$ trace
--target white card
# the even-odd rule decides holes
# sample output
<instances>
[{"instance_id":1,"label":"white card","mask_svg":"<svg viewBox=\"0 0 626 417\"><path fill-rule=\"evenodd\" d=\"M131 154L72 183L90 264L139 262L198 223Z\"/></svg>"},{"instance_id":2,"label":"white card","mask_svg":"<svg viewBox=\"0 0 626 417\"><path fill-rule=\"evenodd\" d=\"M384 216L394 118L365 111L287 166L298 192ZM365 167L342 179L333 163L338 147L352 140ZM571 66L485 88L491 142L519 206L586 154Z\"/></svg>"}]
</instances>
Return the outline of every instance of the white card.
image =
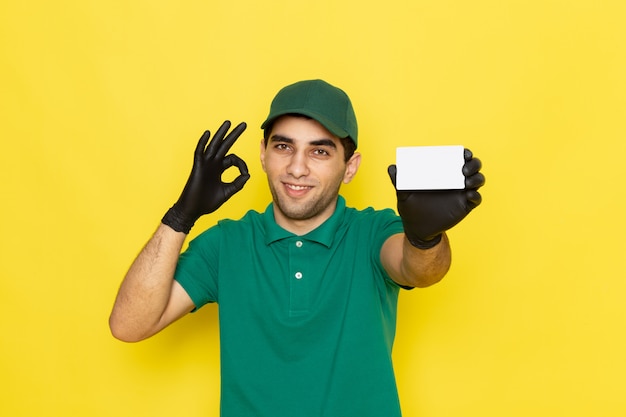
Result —
<instances>
[{"instance_id":1,"label":"white card","mask_svg":"<svg viewBox=\"0 0 626 417\"><path fill-rule=\"evenodd\" d=\"M462 168L464 164L464 146L454 146L429 146L407 147L398 147L396 154L396 165L397 169L396 186L397 190L432 190L465 189L465 178L462 172Z\"/></svg>"}]
</instances>

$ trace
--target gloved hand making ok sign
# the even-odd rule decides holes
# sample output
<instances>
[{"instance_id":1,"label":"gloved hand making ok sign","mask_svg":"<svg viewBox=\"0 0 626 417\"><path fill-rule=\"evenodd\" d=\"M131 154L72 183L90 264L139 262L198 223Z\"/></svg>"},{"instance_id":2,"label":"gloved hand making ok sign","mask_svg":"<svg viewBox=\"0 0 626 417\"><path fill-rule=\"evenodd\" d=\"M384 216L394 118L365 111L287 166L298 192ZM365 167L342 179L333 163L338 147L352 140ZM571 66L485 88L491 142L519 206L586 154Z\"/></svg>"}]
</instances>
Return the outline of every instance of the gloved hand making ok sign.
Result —
<instances>
[{"instance_id":1,"label":"gloved hand making ok sign","mask_svg":"<svg viewBox=\"0 0 626 417\"><path fill-rule=\"evenodd\" d=\"M177 231L188 234L197 219L203 215L213 212L237 192L241 190L250 177L246 164L242 159L233 154L226 155L236 140L246 128L246 123L241 123L225 136L231 125L229 121L225 121L218 130L209 144L210 132L206 131L201 137L195 150L193 168L185 186L177 202L168 210L161 222ZM239 169L240 175L230 183L224 183L221 177L224 171L234 166Z\"/></svg>"},{"instance_id":2,"label":"gloved hand making ok sign","mask_svg":"<svg viewBox=\"0 0 626 417\"><path fill-rule=\"evenodd\" d=\"M471 150L465 149L464 154L465 162L462 169L465 180L465 190L407 191L396 191L398 212L402 220L406 237L413 246L422 249L432 248L440 242L443 232L451 228L465 218L469 212L481 203L482 198L478 190L485 182L485 177L480 171L482 165L480 160L473 157ZM394 187L396 186L396 165L392 165L387 169Z\"/></svg>"}]
</instances>

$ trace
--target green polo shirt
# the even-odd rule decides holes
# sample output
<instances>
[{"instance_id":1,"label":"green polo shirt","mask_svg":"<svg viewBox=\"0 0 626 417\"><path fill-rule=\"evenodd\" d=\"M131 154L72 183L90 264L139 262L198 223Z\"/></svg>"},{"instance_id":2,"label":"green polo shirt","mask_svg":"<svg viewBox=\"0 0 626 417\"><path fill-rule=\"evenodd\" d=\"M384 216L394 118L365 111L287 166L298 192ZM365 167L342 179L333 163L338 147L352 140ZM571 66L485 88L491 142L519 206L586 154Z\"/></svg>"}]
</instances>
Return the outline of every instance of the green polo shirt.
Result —
<instances>
[{"instance_id":1,"label":"green polo shirt","mask_svg":"<svg viewBox=\"0 0 626 417\"><path fill-rule=\"evenodd\" d=\"M207 303L217 302L219 306L221 367L221 416L229 417L398 417L400 412L391 355L395 332L398 288L381 266L380 253L383 242L392 235L403 231L401 221L392 210L356 209L346 207L344 198L339 198L335 212L325 223L306 235L297 236L279 227L274 220L272 203L263 214L251 210L239 221L223 220L194 239L180 258L175 277L199 308Z\"/></svg>"}]
</instances>

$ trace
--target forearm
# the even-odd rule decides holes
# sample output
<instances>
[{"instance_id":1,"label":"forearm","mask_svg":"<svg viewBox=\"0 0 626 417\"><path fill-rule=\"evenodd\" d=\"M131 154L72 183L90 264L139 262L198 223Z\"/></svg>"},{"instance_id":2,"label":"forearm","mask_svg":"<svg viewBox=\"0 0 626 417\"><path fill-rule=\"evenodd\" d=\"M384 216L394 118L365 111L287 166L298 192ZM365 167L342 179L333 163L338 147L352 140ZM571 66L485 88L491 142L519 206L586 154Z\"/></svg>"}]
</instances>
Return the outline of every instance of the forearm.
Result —
<instances>
[{"instance_id":1,"label":"forearm","mask_svg":"<svg viewBox=\"0 0 626 417\"><path fill-rule=\"evenodd\" d=\"M416 248L404 237L403 242L402 253L403 253L400 270L402 278L407 285L414 287L426 287L434 284L438 282L445 276L449 269L451 264L451 251L447 235L443 233L441 241L434 247L425 250Z\"/></svg>"},{"instance_id":2,"label":"forearm","mask_svg":"<svg viewBox=\"0 0 626 417\"><path fill-rule=\"evenodd\" d=\"M400 233L392 236L385 242L381 251L381 260L385 269L392 279L400 285L411 287L427 287L440 281L448 271L451 263L451 252L447 236L443 234L440 243L429 249L420 249L412 246L404 234Z\"/></svg>"},{"instance_id":3,"label":"forearm","mask_svg":"<svg viewBox=\"0 0 626 417\"><path fill-rule=\"evenodd\" d=\"M161 224L130 267L120 287L109 321L111 331L116 338L127 341L137 341L150 336L159 330L160 322L168 304L172 290L173 278L178 258L186 235Z\"/></svg>"}]
</instances>

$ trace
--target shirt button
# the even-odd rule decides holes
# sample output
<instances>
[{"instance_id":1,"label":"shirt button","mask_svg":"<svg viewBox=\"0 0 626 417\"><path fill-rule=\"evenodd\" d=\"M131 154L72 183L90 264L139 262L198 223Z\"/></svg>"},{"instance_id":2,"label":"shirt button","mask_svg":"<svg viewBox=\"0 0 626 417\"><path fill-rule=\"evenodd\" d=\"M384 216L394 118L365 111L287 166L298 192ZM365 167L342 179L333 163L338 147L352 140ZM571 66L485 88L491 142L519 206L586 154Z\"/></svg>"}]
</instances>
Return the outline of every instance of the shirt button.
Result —
<instances>
[{"instance_id":1,"label":"shirt button","mask_svg":"<svg viewBox=\"0 0 626 417\"><path fill-rule=\"evenodd\" d=\"M303 243L302 241L298 241L297 240L296 245L298 248L302 247Z\"/></svg>"},{"instance_id":2,"label":"shirt button","mask_svg":"<svg viewBox=\"0 0 626 417\"><path fill-rule=\"evenodd\" d=\"M299 278L300 280L303 276L301 272L297 272L295 275L295 278L299 280Z\"/></svg>"}]
</instances>

